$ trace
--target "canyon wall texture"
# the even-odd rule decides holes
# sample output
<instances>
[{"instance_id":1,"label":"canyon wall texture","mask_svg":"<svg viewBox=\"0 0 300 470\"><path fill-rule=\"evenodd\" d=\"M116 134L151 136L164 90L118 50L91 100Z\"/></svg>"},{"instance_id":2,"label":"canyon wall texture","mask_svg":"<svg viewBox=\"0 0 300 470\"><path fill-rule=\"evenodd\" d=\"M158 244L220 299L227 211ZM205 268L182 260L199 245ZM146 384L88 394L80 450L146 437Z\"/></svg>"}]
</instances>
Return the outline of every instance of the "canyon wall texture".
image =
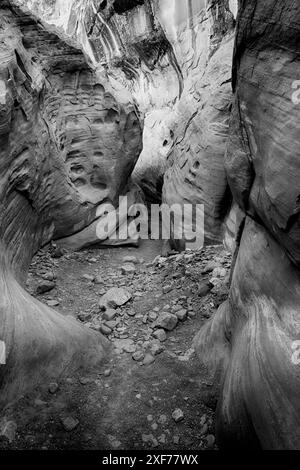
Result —
<instances>
[{"instance_id":1,"label":"canyon wall texture","mask_svg":"<svg viewBox=\"0 0 300 470\"><path fill-rule=\"evenodd\" d=\"M106 342L101 336L81 326L75 321L63 317L28 295L22 287L31 258L37 250L51 240L77 232L92 222L101 203L106 200L113 202L126 185L141 149L141 127L134 108L119 105L90 68L81 49L68 38L59 35L28 12L9 1L2 1L0 7L0 118L1 192L0 251L1 261L0 284L1 299L0 310L0 337L6 347L6 363L0 370L1 405L14 398L26 389L45 379L84 365L92 365L103 357Z\"/></svg>"},{"instance_id":2,"label":"canyon wall texture","mask_svg":"<svg viewBox=\"0 0 300 470\"><path fill-rule=\"evenodd\" d=\"M217 425L219 446L228 447L260 447L268 449L294 449L300 447L299 398L299 367L293 361L293 342L299 339L300 263L299 202L299 105L292 99L294 82L299 79L299 28L300 8L295 0L275 1L240 0L232 70L233 36L237 3L232 1L130 0L126 1L110 0L61 0L40 2L19 0L35 9L43 17L83 45L89 66L75 46L54 36L63 49L68 48L68 61L54 53L47 40L47 53L41 46L35 47L22 22L16 24L11 8L6 7L10 20L4 21L4 45L2 55L9 58L10 67L18 76L12 80L5 69L0 87L2 158L4 185L1 236L7 269L25 265L37 247L54 237L59 238L81 230L93 221L97 204L127 189L120 187L132 170L140 150L141 125L144 119L144 148L134 172L134 178L142 187L149 200L173 203L205 203L206 240L215 243L223 239L235 249L229 298L199 334L195 343L201 359L218 371L221 387ZM16 122L21 131L17 148L7 146ZM117 140L116 123L124 130L121 145L110 147L110 134ZM87 123L84 115L90 106L92 123ZM108 154L98 154L98 138ZM17 46L6 45L6 37L12 43L23 35ZM35 50L35 60L29 59L27 50ZM79 88L85 91L78 97L72 90ZM14 81L21 83L19 92L14 91ZM9 37L7 21L15 27ZM44 28L35 23L42 38ZM110 168L111 151L116 165ZM27 252L17 247L28 246ZM61 96L68 94L61 105ZM6 292L8 275L3 288Z\"/></svg>"},{"instance_id":3,"label":"canyon wall texture","mask_svg":"<svg viewBox=\"0 0 300 470\"><path fill-rule=\"evenodd\" d=\"M235 7L235 1L221 0L216 1L192 0L177 1L173 0L151 0L124 2L94 0L61 2L29 2L32 8L40 9L40 14L78 40L100 76L106 76L115 97L121 102L134 102L144 118L143 149L133 173L133 180L140 185L149 201L184 204L205 204L205 234L207 242L221 242L224 231L224 222L231 204L230 194L224 170L224 158L230 112L232 102L231 77Z\"/></svg>"},{"instance_id":4,"label":"canyon wall texture","mask_svg":"<svg viewBox=\"0 0 300 470\"><path fill-rule=\"evenodd\" d=\"M241 220L236 258L232 271L232 282L229 299L219 310L215 317L200 334L197 340L200 355L206 355L209 364L213 362L224 370L221 396L218 409L218 424L219 442L228 447L261 447L265 449L300 449L299 399L300 371L296 361L294 341L299 339L300 273L300 224L299 187L300 175L299 132L299 105L293 98L295 80L299 79L300 69L299 54L300 4L292 0L286 2L242 0L240 4L233 67L233 84L235 95L226 160L226 171L233 196L244 216Z\"/></svg>"}]
</instances>

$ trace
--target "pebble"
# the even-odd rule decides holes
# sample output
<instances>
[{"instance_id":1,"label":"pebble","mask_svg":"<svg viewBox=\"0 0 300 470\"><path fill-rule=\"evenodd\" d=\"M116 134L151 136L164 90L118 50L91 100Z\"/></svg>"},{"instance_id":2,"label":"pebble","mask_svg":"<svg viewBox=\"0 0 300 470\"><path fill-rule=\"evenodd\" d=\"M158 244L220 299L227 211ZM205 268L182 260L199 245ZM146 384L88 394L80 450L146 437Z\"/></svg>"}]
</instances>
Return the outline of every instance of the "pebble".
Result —
<instances>
[{"instance_id":1,"label":"pebble","mask_svg":"<svg viewBox=\"0 0 300 470\"><path fill-rule=\"evenodd\" d=\"M143 443L147 444L151 444L153 447L157 447L158 446L158 442L156 438L152 435L154 434L145 435L147 434L142 434L142 439Z\"/></svg>"},{"instance_id":2,"label":"pebble","mask_svg":"<svg viewBox=\"0 0 300 470\"><path fill-rule=\"evenodd\" d=\"M126 265L127 263L131 264L137 264L139 263L138 259L134 256L126 256L123 259L123 261Z\"/></svg>"},{"instance_id":3,"label":"pebble","mask_svg":"<svg viewBox=\"0 0 300 470\"><path fill-rule=\"evenodd\" d=\"M172 286L170 285L166 285L168 286L164 286L162 290L163 294L167 294L168 293L172 290Z\"/></svg>"},{"instance_id":4,"label":"pebble","mask_svg":"<svg viewBox=\"0 0 300 470\"><path fill-rule=\"evenodd\" d=\"M40 276L45 280L52 281L55 279L54 273L49 271L49 272L44 273Z\"/></svg>"},{"instance_id":5,"label":"pebble","mask_svg":"<svg viewBox=\"0 0 300 470\"><path fill-rule=\"evenodd\" d=\"M117 323L116 321L110 320L112 321L107 321L105 322L105 326L106 326L112 330L116 327Z\"/></svg>"},{"instance_id":6,"label":"pebble","mask_svg":"<svg viewBox=\"0 0 300 470\"><path fill-rule=\"evenodd\" d=\"M43 294L52 290L56 287L56 283L53 281L49 281L43 280L45 281L40 281L36 289L36 293L39 294Z\"/></svg>"},{"instance_id":7,"label":"pebble","mask_svg":"<svg viewBox=\"0 0 300 470\"><path fill-rule=\"evenodd\" d=\"M173 420L177 423L181 422L184 418L184 414L182 410L179 408L178 408L173 411L172 416Z\"/></svg>"},{"instance_id":8,"label":"pebble","mask_svg":"<svg viewBox=\"0 0 300 470\"><path fill-rule=\"evenodd\" d=\"M126 264L121 267L121 273L124 275L132 274L135 273L136 269L134 265L132 264Z\"/></svg>"},{"instance_id":9,"label":"pebble","mask_svg":"<svg viewBox=\"0 0 300 470\"><path fill-rule=\"evenodd\" d=\"M87 322L87 321L91 320L92 316L93 315L89 312L80 312L77 316L78 319L83 322Z\"/></svg>"},{"instance_id":10,"label":"pebble","mask_svg":"<svg viewBox=\"0 0 300 470\"><path fill-rule=\"evenodd\" d=\"M205 439L207 447L209 448L213 448L213 447L215 443L215 439L214 435L211 434L207 436L206 437Z\"/></svg>"},{"instance_id":11,"label":"pebble","mask_svg":"<svg viewBox=\"0 0 300 470\"><path fill-rule=\"evenodd\" d=\"M114 309L127 303L132 297L131 293L127 290L123 288L118 288L114 287L110 289L103 296L100 300L99 305L100 308L105 310L108 308L112 308Z\"/></svg>"},{"instance_id":12,"label":"pebble","mask_svg":"<svg viewBox=\"0 0 300 470\"><path fill-rule=\"evenodd\" d=\"M56 300L49 300L46 302L49 307L55 307L59 305L59 302Z\"/></svg>"},{"instance_id":13,"label":"pebble","mask_svg":"<svg viewBox=\"0 0 300 470\"><path fill-rule=\"evenodd\" d=\"M158 421L160 424L164 424L166 423L168 419L166 415L165 414L161 414L158 420Z\"/></svg>"},{"instance_id":14,"label":"pebble","mask_svg":"<svg viewBox=\"0 0 300 470\"><path fill-rule=\"evenodd\" d=\"M142 363L142 364L147 366L148 365L152 364L155 360L155 359L152 355L152 354L147 353L149 354L146 354L144 359Z\"/></svg>"},{"instance_id":15,"label":"pebble","mask_svg":"<svg viewBox=\"0 0 300 470\"><path fill-rule=\"evenodd\" d=\"M110 321L113 320L115 318L117 313L116 310L112 309L108 309L103 313L102 318L104 320Z\"/></svg>"},{"instance_id":16,"label":"pebble","mask_svg":"<svg viewBox=\"0 0 300 470\"><path fill-rule=\"evenodd\" d=\"M153 332L153 337L157 339L162 342L166 341L167 337L166 332L162 329L158 329Z\"/></svg>"},{"instance_id":17,"label":"pebble","mask_svg":"<svg viewBox=\"0 0 300 470\"><path fill-rule=\"evenodd\" d=\"M136 351L132 356L133 360L138 361L138 362L143 360L145 357L144 353L141 351Z\"/></svg>"},{"instance_id":18,"label":"pebble","mask_svg":"<svg viewBox=\"0 0 300 470\"><path fill-rule=\"evenodd\" d=\"M178 319L178 320L183 321L185 321L187 318L187 313L188 313L186 309L182 309L178 311L175 312L177 313L175 313Z\"/></svg>"},{"instance_id":19,"label":"pebble","mask_svg":"<svg viewBox=\"0 0 300 470\"><path fill-rule=\"evenodd\" d=\"M93 282L95 280L95 276L87 274L85 274L83 275L83 279L85 279L85 280Z\"/></svg>"},{"instance_id":20,"label":"pebble","mask_svg":"<svg viewBox=\"0 0 300 470\"><path fill-rule=\"evenodd\" d=\"M107 336L111 334L112 330L107 326L105 325L101 325L100 328L100 332L105 335Z\"/></svg>"},{"instance_id":21,"label":"pebble","mask_svg":"<svg viewBox=\"0 0 300 470\"><path fill-rule=\"evenodd\" d=\"M161 328L165 330L170 331L174 330L178 322L177 316L168 312L164 312L162 313L161 313L156 321L155 326Z\"/></svg>"},{"instance_id":22,"label":"pebble","mask_svg":"<svg viewBox=\"0 0 300 470\"><path fill-rule=\"evenodd\" d=\"M0 421L0 436L6 437L11 444L15 439L16 432L17 428L17 424L15 422L4 417Z\"/></svg>"},{"instance_id":23,"label":"pebble","mask_svg":"<svg viewBox=\"0 0 300 470\"><path fill-rule=\"evenodd\" d=\"M210 283L202 283L204 284L200 284L198 288L197 293L199 297L203 297L209 293L213 287L214 286Z\"/></svg>"},{"instance_id":24,"label":"pebble","mask_svg":"<svg viewBox=\"0 0 300 470\"><path fill-rule=\"evenodd\" d=\"M154 356L161 354L165 349L166 348L159 343L161 342L156 342L158 343L154 343L151 347L151 354Z\"/></svg>"},{"instance_id":25,"label":"pebble","mask_svg":"<svg viewBox=\"0 0 300 470\"><path fill-rule=\"evenodd\" d=\"M81 377L79 380L79 381L82 385L86 385L94 381L93 380L93 379L85 377Z\"/></svg>"}]
</instances>

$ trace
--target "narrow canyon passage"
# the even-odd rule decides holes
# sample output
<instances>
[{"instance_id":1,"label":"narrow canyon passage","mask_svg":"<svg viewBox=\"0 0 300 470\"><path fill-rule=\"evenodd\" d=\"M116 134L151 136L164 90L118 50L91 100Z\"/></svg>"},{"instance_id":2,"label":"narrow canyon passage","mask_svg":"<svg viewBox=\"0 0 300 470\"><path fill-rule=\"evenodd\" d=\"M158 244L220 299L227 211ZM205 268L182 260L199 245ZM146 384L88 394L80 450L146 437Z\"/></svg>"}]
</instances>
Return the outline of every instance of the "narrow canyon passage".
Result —
<instances>
[{"instance_id":1,"label":"narrow canyon passage","mask_svg":"<svg viewBox=\"0 0 300 470\"><path fill-rule=\"evenodd\" d=\"M147 450L300 449L300 129L300 1L293 0L68 0L0 0L0 449L49 449Z\"/></svg>"},{"instance_id":2,"label":"narrow canyon passage","mask_svg":"<svg viewBox=\"0 0 300 470\"><path fill-rule=\"evenodd\" d=\"M106 361L88 375L83 371L55 383L44 383L41 389L26 396L15 406L9 407L5 412L6 420L15 422L16 432L10 443L5 439L0 440L1 448L18 449L177 449L186 448L199 450L215 448L214 417L217 393L208 370L200 366L192 345L195 334L212 315L227 295L230 255L219 245L194 252L190 250L165 257L161 256L162 243L158 241L144 241L139 248L90 249L76 253L66 251L62 256L53 249L41 250L34 258L30 268L27 288L30 293L64 315L71 315L86 327L106 332L113 348ZM115 287L125 289L133 297L117 309L100 310L101 299L106 292ZM161 312L166 314L163 327L156 322Z\"/></svg>"}]
</instances>

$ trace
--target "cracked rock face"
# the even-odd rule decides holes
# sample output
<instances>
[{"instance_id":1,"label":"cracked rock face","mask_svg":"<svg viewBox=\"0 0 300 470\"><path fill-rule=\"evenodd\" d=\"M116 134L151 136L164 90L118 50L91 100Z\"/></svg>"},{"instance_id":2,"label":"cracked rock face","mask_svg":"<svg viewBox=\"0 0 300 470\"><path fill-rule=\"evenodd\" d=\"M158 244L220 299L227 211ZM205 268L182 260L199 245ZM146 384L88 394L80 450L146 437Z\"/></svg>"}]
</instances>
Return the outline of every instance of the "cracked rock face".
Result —
<instances>
[{"instance_id":1,"label":"cracked rock face","mask_svg":"<svg viewBox=\"0 0 300 470\"><path fill-rule=\"evenodd\" d=\"M200 334L198 339L199 353L210 354L209 362L223 363L224 379L219 407L218 426L219 442L228 447L262 447L266 449L299 449L300 443L299 408L300 402L298 393L300 380L299 365L295 357L294 341L299 339L300 276L299 271L300 236L299 180L300 176L299 131L299 104L293 102L293 83L300 73L299 50L299 28L300 6L292 0L279 4L273 0L258 2L250 0L240 2L233 68L233 83L235 95L226 160L226 169L231 190L241 215L229 300L222 305L214 318Z\"/></svg>"}]
</instances>

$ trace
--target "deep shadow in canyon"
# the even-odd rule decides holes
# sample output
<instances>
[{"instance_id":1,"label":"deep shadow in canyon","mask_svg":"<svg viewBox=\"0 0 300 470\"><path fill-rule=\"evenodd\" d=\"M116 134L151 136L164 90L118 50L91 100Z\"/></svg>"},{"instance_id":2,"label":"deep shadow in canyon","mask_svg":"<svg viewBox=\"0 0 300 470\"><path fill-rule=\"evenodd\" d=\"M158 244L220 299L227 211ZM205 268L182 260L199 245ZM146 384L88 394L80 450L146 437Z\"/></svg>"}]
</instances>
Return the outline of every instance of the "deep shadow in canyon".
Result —
<instances>
[{"instance_id":1,"label":"deep shadow in canyon","mask_svg":"<svg viewBox=\"0 0 300 470\"><path fill-rule=\"evenodd\" d=\"M199 449L235 448L300 449L299 364L293 359L298 338L300 290L299 165L299 102L298 98L300 7L294 0L279 3L274 0L219 0L69 1L3 0L0 6L0 149L1 158L0 219L0 347L0 431L2 448ZM129 221L121 219L110 235L99 240L98 225L108 204L110 215L121 214L120 197L127 196L129 204L204 204L205 248L189 251L184 238L177 240L175 224L168 243L148 241L139 245L133 232L124 240L117 238Z\"/></svg>"}]
</instances>

